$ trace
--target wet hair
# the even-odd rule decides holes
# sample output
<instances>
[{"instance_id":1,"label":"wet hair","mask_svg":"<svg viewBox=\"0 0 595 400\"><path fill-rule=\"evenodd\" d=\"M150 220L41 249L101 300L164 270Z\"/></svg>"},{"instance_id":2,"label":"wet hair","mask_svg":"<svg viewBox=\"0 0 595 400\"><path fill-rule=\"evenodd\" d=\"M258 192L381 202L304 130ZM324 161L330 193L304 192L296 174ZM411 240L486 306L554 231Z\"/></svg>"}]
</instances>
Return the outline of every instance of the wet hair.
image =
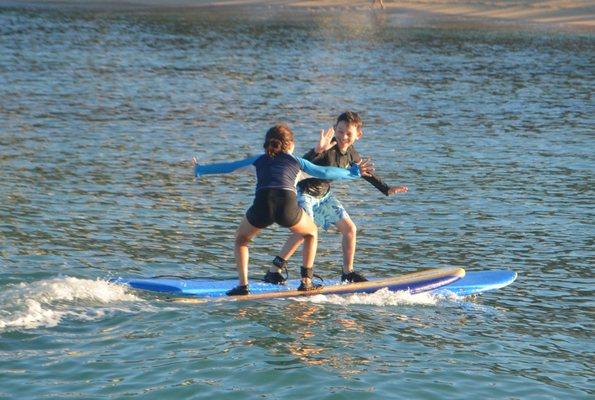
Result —
<instances>
[{"instance_id":1,"label":"wet hair","mask_svg":"<svg viewBox=\"0 0 595 400\"><path fill-rule=\"evenodd\" d=\"M337 124L342 121L349 125L352 125L356 127L359 134L363 134L362 127L363 129L363 122L361 118L358 113L351 111L346 111L339 115L337 119L336 124Z\"/></svg>"},{"instance_id":2,"label":"wet hair","mask_svg":"<svg viewBox=\"0 0 595 400\"><path fill-rule=\"evenodd\" d=\"M277 124L268 130L265 137L265 141L263 147L268 155L272 157L282 152L288 152L294 142L294 137L293 133L289 127L285 124Z\"/></svg>"}]
</instances>

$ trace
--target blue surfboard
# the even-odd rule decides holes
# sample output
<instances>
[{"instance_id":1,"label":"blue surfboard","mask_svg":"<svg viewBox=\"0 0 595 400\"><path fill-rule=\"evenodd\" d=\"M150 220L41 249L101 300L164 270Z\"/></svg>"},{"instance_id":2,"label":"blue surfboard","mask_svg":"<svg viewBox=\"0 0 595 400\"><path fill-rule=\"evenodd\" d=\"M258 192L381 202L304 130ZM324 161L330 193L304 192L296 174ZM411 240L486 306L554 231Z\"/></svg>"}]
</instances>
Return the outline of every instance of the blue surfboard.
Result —
<instances>
[{"instance_id":1,"label":"blue surfboard","mask_svg":"<svg viewBox=\"0 0 595 400\"><path fill-rule=\"evenodd\" d=\"M250 281L250 294L245 296L226 296L225 292L237 285L237 280L204 280L172 278L115 278L112 282L128 285L133 288L155 293L161 293L183 297L203 298L207 299L211 298L245 300L255 300L288 297L309 296L319 294L334 294L371 293L383 288L393 291L401 291L405 290L415 293L430 291L455 282L465 276L465 271L461 268L444 268L440 269L431 269L390 278L374 279L366 282L343 284L337 281L325 281L325 285L320 289L306 292L297 290L300 280L289 280L286 285L277 285L256 281Z\"/></svg>"},{"instance_id":2,"label":"blue surfboard","mask_svg":"<svg viewBox=\"0 0 595 400\"><path fill-rule=\"evenodd\" d=\"M466 272L465 276L461 279L449 284L436 289L432 291L433 294L444 295L448 295L453 294L459 296L466 296L478 294L499 289L507 286L514 282L517 277L517 273L509 270L490 270L486 271Z\"/></svg>"}]
</instances>

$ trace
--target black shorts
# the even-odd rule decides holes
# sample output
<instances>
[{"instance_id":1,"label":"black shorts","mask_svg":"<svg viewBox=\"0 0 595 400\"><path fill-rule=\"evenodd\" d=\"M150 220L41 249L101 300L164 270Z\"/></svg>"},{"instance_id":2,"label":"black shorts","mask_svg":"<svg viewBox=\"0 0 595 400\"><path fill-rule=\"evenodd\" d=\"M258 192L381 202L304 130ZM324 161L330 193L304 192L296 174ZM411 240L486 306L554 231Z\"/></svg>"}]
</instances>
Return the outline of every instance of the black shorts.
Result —
<instances>
[{"instance_id":1,"label":"black shorts","mask_svg":"<svg viewBox=\"0 0 595 400\"><path fill-rule=\"evenodd\" d=\"M246 212L247 221L254 226L262 229L276 223L284 227L292 227L300 221L302 214L302 210L298 205L295 192L283 189L260 189L256 193L253 205Z\"/></svg>"}]
</instances>

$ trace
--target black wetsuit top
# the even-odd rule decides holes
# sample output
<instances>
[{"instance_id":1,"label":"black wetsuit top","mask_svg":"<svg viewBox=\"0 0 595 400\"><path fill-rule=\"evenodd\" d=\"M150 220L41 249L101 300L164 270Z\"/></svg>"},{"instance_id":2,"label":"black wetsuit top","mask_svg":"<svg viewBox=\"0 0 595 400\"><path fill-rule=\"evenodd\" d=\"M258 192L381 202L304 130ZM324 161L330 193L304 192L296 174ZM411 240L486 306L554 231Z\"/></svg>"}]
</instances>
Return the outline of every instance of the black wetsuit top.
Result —
<instances>
[{"instance_id":1,"label":"black wetsuit top","mask_svg":"<svg viewBox=\"0 0 595 400\"><path fill-rule=\"evenodd\" d=\"M344 153L340 151L336 144L331 148L318 154L312 149L303 156L303 158L317 165L324 166L331 166L343 168L349 167L353 163L360 163L361 157L353 146L349 146ZM298 182L298 189L303 193L315 197L321 197L325 195L330 191L332 181L315 178L309 178ZM374 175L362 177L369 182L380 191L388 197L389 186L378 177Z\"/></svg>"}]
</instances>

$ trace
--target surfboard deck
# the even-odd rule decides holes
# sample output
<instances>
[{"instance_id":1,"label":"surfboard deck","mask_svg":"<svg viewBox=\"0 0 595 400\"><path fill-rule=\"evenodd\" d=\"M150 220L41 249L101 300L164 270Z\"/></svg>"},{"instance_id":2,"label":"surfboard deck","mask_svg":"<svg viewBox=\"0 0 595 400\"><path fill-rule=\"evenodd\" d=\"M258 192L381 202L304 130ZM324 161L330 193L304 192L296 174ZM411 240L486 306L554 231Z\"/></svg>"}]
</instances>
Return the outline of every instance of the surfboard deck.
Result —
<instances>
[{"instance_id":1,"label":"surfboard deck","mask_svg":"<svg viewBox=\"0 0 595 400\"><path fill-rule=\"evenodd\" d=\"M478 271L466 272L465 276L459 280L431 291L433 294L444 295L448 295L453 294L459 296L466 296L478 294L503 288L513 283L517 278L517 273L509 270L489 270L485 271Z\"/></svg>"},{"instance_id":2,"label":"surfboard deck","mask_svg":"<svg viewBox=\"0 0 595 400\"><path fill-rule=\"evenodd\" d=\"M124 284L136 289L179 296L175 301L198 303L208 300L242 300L240 301L309 296L321 294L332 294L371 293L384 288L393 291L408 291L412 293L419 293L433 290L455 282L465 276L465 271L461 268L441 268L421 271L383 279L372 279L366 282L343 284L337 281L325 281L325 285L320 289L309 291L297 291L300 280L289 280L286 285L277 285L254 281L250 282L250 294L243 296L226 296L225 292L237 285L237 280L202 280L167 278L115 278L112 282Z\"/></svg>"}]
</instances>

